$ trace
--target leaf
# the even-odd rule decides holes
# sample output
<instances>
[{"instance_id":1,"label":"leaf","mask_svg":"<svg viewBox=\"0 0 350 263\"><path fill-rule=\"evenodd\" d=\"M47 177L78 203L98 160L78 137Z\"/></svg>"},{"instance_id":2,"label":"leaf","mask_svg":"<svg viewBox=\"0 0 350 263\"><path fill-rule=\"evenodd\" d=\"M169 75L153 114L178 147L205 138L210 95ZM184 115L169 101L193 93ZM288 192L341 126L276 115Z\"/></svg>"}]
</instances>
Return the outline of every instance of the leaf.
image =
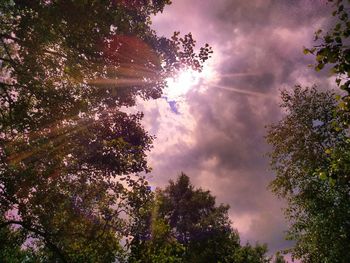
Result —
<instances>
[{"instance_id":1,"label":"leaf","mask_svg":"<svg viewBox=\"0 0 350 263\"><path fill-rule=\"evenodd\" d=\"M332 178L330 176L329 181L330 186L334 187L336 183L336 181Z\"/></svg>"},{"instance_id":2,"label":"leaf","mask_svg":"<svg viewBox=\"0 0 350 263\"><path fill-rule=\"evenodd\" d=\"M325 172L320 172L319 174L319 178L322 180L326 180L327 178L327 176Z\"/></svg>"},{"instance_id":3,"label":"leaf","mask_svg":"<svg viewBox=\"0 0 350 263\"><path fill-rule=\"evenodd\" d=\"M326 155L327 154L331 154L332 152L332 150L328 148L328 149L325 150Z\"/></svg>"},{"instance_id":4,"label":"leaf","mask_svg":"<svg viewBox=\"0 0 350 263\"><path fill-rule=\"evenodd\" d=\"M317 68L315 68L318 73L320 71L324 68L324 64L323 63L319 63L316 67Z\"/></svg>"},{"instance_id":5,"label":"leaf","mask_svg":"<svg viewBox=\"0 0 350 263\"><path fill-rule=\"evenodd\" d=\"M319 63L320 62L324 59L324 56L320 54L319 53L316 57L316 59Z\"/></svg>"}]
</instances>

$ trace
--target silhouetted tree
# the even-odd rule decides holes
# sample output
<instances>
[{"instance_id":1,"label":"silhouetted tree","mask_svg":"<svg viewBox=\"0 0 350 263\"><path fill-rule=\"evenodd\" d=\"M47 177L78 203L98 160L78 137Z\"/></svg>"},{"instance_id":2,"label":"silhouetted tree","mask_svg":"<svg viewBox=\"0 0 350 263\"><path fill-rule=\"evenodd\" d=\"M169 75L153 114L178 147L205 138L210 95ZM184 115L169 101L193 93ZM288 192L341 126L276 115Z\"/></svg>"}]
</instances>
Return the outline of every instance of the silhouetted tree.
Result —
<instances>
[{"instance_id":1,"label":"silhouetted tree","mask_svg":"<svg viewBox=\"0 0 350 263\"><path fill-rule=\"evenodd\" d=\"M158 98L165 84L165 78L181 67L189 67L199 71L212 50L207 45L196 55L193 49L195 42L190 34L182 38L176 32L172 39L158 37L150 27L152 15L162 11L168 0L96 1L75 0L69 1L55 1L5 0L0 2L0 68L1 72L0 85L0 210L1 220L0 227L12 232L13 227L33 243L33 247L45 254L45 262L114 262L117 256L121 259L124 253L119 240L128 235L131 206L139 205L135 198L135 193L148 193L145 179L134 174L149 171L145 156L151 146L152 138L140 124L142 113L128 114L122 111L121 106L134 106L137 95L143 99Z\"/></svg>"},{"instance_id":2,"label":"silhouetted tree","mask_svg":"<svg viewBox=\"0 0 350 263\"><path fill-rule=\"evenodd\" d=\"M176 248L180 244L183 248L182 254L177 253L177 262L242 262L252 263L257 262L269 262L265 254L267 250L265 246L258 245L254 247L248 244L241 247L238 232L232 228L228 215L229 206L225 205L216 205L215 197L211 195L209 191L204 191L201 189L195 189L191 184L188 176L181 174L178 178L176 182L170 181L169 185L163 190L159 190L155 196L152 208L148 215L144 217L145 222L149 222L144 234L135 238L131 243L132 256L136 262L142 258L152 245L154 241L153 231L155 217L162 220L157 222L166 230L167 236L167 240L176 241ZM162 246L169 245L165 240ZM156 262L158 261L147 260L143 262Z\"/></svg>"},{"instance_id":3,"label":"silhouetted tree","mask_svg":"<svg viewBox=\"0 0 350 263\"><path fill-rule=\"evenodd\" d=\"M183 174L176 181L169 184L160 196L160 202L159 213L161 218L165 218L168 222L174 236L180 243L186 246L185 262L209 262L222 261L228 253L228 251L233 250L239 246L239 238L237 232L232 229L230 221L228 217L228 211L229 207L222 205L216 206L215 199L208 191L204 191L200 189L196 189L190 184L189 177Z\"/></svg>"}]
</instances>

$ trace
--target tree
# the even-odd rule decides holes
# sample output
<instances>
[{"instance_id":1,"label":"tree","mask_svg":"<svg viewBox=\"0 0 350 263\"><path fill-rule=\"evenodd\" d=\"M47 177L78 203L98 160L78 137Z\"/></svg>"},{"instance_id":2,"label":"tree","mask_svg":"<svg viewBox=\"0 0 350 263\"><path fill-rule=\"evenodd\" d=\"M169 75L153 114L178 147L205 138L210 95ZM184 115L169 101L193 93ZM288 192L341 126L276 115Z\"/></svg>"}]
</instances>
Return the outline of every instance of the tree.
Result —
<instances>
[{"instance_id":1,"label":"tree","mask_svg":"<svg viewBox=\"0 0 350 263\"><path fill-rule=\"evenodd\" d=\"M350 50L348 44L348 38L350 34L349 11L348 1L336 0L328 0L329 3L333 3L335 8L333 15L335 23L327 33L320 29L315 33L315 47L303 49L305 54L311 53L316 56L315 71L320 71L327 65L331 68L331 72L336 75L336 84L347 93L336 95L331 92L318 92L315 88L309 89L296 88L294 94L282 93L282 107L286 109L287 114L278 124L269 126L267 141L272 145L271 160L272 167L276 173L276 177L271 184L271 189L279 196L286 199L289 203L285 213L292 223L288 237L296 241L296 245L291 251L296 258L300 258L305 262L349 262L349 227L350 205L349 194L350 186L349 182L350 142L348 137L349 117L349 94Z\"/></svg>"},{"instance_id":2,"label":"tree","mask_svg":"<svg viewBox=\"0 0 350 263\"><path fill-rule=\"evenodd\" d=\"M163 190L158 190L152 205L152 209L144 219L145 222L150 222L143 235L136 238L131 242L132 257L136 259L142 257L153 243L154 238L154 221L156 218L157 225L166 230L168 240L175 243L175 249L180 244L183 248L183 253L177 256L178 262L238 262L256 263L269 262L265 254L267 250L265 246L258 245L254 247L250 245L241 246L238 233L232 228L231 223L228 217L228 206L222 205L216 206L215 197L211 195L209 191L204 191L201 189L195 189L191 184L188 176L181 174L178 178L176 182L170 181L169 185ZM170 241L161 243L168 246ZM154 261L140 261L145 262L158 262Z\"/></svg>"},{"instance_id":3,"label":"tree","mask_svg":"<svg viewBox=\"0 0 350 263\"><path fill-rule=\"evenodd\" d=\"M22 249L21 246L25 239L25 235L22 231L18 230L11 230L7 227L5 227L0 229L0 257L3 262L11 262L16 263L32 261L34 259L32 251Z\"/></svg>"},{"instance_id":4,"label":"tree","mask_svg":"<svg viewBox=\"0 0 350 263\"><path fill-rule=\"evenodd\" d=\"M159 209L160 218L166 218L174 236L180 243L186 246L186 250L185 261L190 262L210 262L223 261L228 252L239 246L239 238L237 233L231 228L231 224L228 218L228 211L229 207L222 205L216 206L215 201L215 197L212 196L209 191L204 191L200 189L195 189L190 183L188 176L181 174L176 182L171 181L160 197L161 199L161 205Z\"/></svg>"},{"instance_id":5,"label":"tree","mask_svg":"<svg viewBox=\"0 0 350 263\"><path fill-rule=\"evenodd\" d=\"M148 210L142 210L144 214L137 214L138 222L137 227L131 232L135 234L130 244L131 252L127 262L134 263L156 263L160 262L167 263L178 263L185 262L183 258L185 251L185 247L176 240L173 236L169 225L164 218L160 217L159 210L161 204L160 191L156 191L149 200L148 206Z\"/></svg>"},{"instance_id":6,"label":"tree","mask_svg":"<svg viewBox=\"0 0 350 263\"><path fill-rule=\"evenodd\" d=\"M267 246L258 244L254 247L249 244L249 243L244 246L241 247L235 252L234 257L230 262L245 263L245 262L252 263L266 263L270 262L270 258L266 257L267 250Z\"/></svg>"},{"instance_id":7,"label":"tree","mask_svg":"<svg viewBox=\"0 0 350 263\"><path fill-rule=\"evenodd\" d=\"M158 98L165 84L165 78L181 67L190 67L198 71L211 52L209 45L200 49L199 55L194 53L195 42L190 34L182 38L176 32L172 39L158 37L150 27L151 15L162 11L168 0L153 1L149 0L115 1L48 1L6 0L0 2L0 62L1 67L0 90L0 227L12 232L15 227L25 234L24 240L32 240L35 248L45 254L46 261L57 262L111 262L125 254L119 241L128 234L131 208L140 203L135 201L135 193L148 193L146 181L136 173L151 171L146 162L146 154L151 146L152 138L140 124L142 113L128 114L122 111L121 106L133 106L137 96L145 99Z\"/></svg>"},{"instance_id":8,"label":"tree","mask_svg":"<svg viewBox=\"0 0 350 263\"><path fill-rule=\"evenodd\" d=\"M348 182L348 176L349 166L343 161L348 152L343 152L343 157L337 164L333 155L340 155L335 150L344 148L347 144L347 131L339 128L343 120L340 115L336 114L338 109L335 94L329 91L322 92L312 88L306 88L296 87L293 93L282 92L282 108L286 109L286 114L280 122L269 126L267 137L267 142L273 147L270 155L272 168L276 173L276 177L271 183L270 187L275 194L287 200L288 204L286 215L291 222L288 238L296 241L296 245L290 250L295 258L300 258L304 262L348 262L350 258L349 248L350 234L349 230L350 214L350 186Z\"/></svg>"},{"instance_id":9,"label":"tree","mask_svg":"<svg viewBox=\"0 0 350 263\"><path fill-rule=\"evenodd\" d=\"M333 114L342 120L337 122L335 129L340 130L345 130L349 128L350 114L350 109L349 105L350 101L350 82L349 78L350 70L350 50L348 39L350 35L349 9L349 5L348 1L338 0L328 0L328 2L333 3L335 9L332 14L334 23L328 31L324 33L322 29L318 30L315 34L315 41L318 43L313 48L304 50L305 55L309 53L316 55L316 64L315 68L318 72L323 69L325 65L329 65L331 67L331 71L336 77L336 83L343 92L339 95L337 95L337 99L339 102L336 109ZM328 162L329 166L324 169L324 175L327 176L331 175L335 183L344 184L349 182L347 175L348 174L347 167L349 163L350 150L350 140L344 139L342 144L336 148L330 149L331 153L329 157L332 160Z\"/></svg>"},{"instance_id":10,"label":"tree","mask_svg":"<svg viewBox=\"0 0 350 263\"><path fill-rule=\"evenodd\" d=\"M289 263L284 259L283 255L279 252L278 251L275 255L275 257L273 262L276 263Z\"/></svg>"}]
</instances>

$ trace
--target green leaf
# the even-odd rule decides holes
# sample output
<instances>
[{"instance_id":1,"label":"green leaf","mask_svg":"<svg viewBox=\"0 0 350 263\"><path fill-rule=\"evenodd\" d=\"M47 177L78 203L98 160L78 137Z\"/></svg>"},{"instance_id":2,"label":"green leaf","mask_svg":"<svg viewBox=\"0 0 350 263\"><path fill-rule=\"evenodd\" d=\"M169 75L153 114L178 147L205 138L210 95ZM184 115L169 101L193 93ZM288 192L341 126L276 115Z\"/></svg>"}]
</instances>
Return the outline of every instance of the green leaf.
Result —
<instances>
[{"instance_id":1,"label":"green leaf","mask_svg":"<svg viewBox=\"0 0 350 263\"><path fill-rule=\"evenodd\" d=\"M324 68L324 64L323 63L319 63L316 67L315 70L318 72Z\"/></svg>"},{"instance_id":2,"label":"green leaf","mask_svg":"<svg viewBox=\"0 0 350 263\"><path fill-rule=\"evenodd\" d=\"M316 57L316 59L319 63L320 62L324 59L324 56L320 54L319 53Z\"/></svg>"},{"instance_id":3,"label":"green leaf","mask_svg":"<svg viewBox=\"0 0 350 263\"><path fill-rule=\"evenodd\" d=\"M322 180L326 180L327 178L327 176L325 172L320 172L319 174L319 178Z\"/></svg>"}]
</instances>

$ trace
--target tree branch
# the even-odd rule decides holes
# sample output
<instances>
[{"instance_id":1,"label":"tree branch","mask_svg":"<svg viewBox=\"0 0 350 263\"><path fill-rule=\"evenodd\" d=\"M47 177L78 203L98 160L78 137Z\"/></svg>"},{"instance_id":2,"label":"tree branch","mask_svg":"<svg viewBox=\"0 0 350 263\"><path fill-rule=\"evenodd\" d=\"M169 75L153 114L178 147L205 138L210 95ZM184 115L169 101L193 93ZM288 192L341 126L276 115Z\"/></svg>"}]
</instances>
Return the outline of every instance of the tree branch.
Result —
<instances>
[{"instance_id":1,"label":"tree branch","mask_svg":"<svg viewBox=\"0 0 350 263\"><path fill-rule=\"evenodd\" d=\"M0 224L0 229L7 226L14 225L19 225L23 227L25 229L43 238L45 243L46 243L50 250L64 263L68 263L68 262L60 249L54 244L50 241L46 233L34 228L30 226L26 223L22 221L12 220Z\"/></svg>"}]
</instances>

